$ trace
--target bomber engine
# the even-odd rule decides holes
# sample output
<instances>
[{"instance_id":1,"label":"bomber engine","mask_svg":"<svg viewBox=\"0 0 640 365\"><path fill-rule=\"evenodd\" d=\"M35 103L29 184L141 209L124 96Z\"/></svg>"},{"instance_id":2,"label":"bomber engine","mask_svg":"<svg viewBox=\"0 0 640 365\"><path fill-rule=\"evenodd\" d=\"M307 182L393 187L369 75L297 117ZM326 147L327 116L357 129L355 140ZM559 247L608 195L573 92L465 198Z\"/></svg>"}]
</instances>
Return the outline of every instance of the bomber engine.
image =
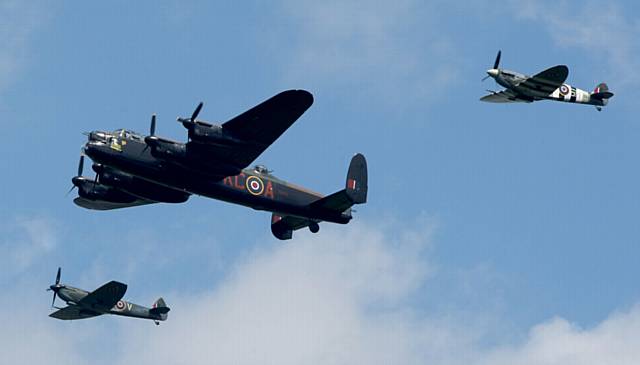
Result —
<instances>
[{"instance_id":1,"label":"bomber engine","mask_svg":"<svg viewBox=\"0 0 640 365\"><path fill-rule=\"evenodd\" d=\"M198 121L194 122L187 120L182 121L184 127L188 130L188 136L191 141L216 145L227 146L241 144L241 141L233 137L230 133L220 126Z\"/></svg>"},{"instance_id":2,"label":"bomber engine","mask_svg":"<svg viewBox=\"0 0 640 365\"><path fill-rule=\"evenodd\" d=\"M162 186L139 178L121 171L99 165L93 165L94 171L98 174L100 183L123 191L136 197L157 202L170 203L179 203L186 202L191 194L168 188Z\"/></svg>"},{"instance_id":3,"label":"bomber engine","mask_svg":"<svg viewBox=\"0 0 640 365\"><path fill-rule=\"evenodd\" d=\"M154 157L167 160L180 161L185 159L187 155L186 149L185 145L180 143L176 143L172 141L165 140L155 136L148 136L145 138L145 142L151 149L151 153Z\"/></svg>"},{"instance_id":4,"label":"bomber engine","mask_svg":"<svg viewBox=\"0 0 640 365\"><path fill-rule=\"evenodd\" d=\"M77 176L72 179L73 185L78 188L78 195L83 198L90 200L96 201L96 200L114 203L130 203L135 202L138 198L125 192L90 179L81 176Z\"/></svg>"}]
</instances>

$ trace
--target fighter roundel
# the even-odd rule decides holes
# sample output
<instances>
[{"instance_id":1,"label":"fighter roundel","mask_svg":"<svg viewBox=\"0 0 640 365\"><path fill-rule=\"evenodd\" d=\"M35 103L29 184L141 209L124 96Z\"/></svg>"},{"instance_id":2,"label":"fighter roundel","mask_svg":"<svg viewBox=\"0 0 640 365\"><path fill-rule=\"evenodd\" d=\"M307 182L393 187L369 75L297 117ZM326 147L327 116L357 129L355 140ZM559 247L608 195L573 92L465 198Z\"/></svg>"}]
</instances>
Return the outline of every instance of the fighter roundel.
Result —
<instances>
[{"instance_id":1,"label":"fighter roundel","mask_svg":"<svg viewBox=\"0 0 640 365\"><path fill-rule=\"evenodd\" d=\"M264 191L264 185L263 181L258 177L256 176L249 176L246 180L246 187L249 192L253 195L261 195Z\"/></svg>"}]
</instances>

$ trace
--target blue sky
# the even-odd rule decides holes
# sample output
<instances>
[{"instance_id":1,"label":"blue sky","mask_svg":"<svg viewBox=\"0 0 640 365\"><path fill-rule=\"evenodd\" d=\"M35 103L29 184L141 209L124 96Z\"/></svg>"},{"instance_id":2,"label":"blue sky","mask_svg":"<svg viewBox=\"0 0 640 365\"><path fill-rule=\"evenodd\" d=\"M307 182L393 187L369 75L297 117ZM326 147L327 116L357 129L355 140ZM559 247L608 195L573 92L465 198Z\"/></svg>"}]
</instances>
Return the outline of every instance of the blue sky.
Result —
<instances>
[{"instance_id":1,"label":"blue sky","mask_svg":"<svg viewBox=\"0 0 640 365\"><path fill-rule=\"evenodd\" d=\"M50 356L67 363L152 361L189 362L344 363L530 363L637 362L640 325L638 194L640 175L636 166L640 128L634 114L640 80L638 5L632 1L580 2L508 1L450 5L443 1L292 1L225 3L194 1L28 4L10 0L0 2L0 110L4 141L0 146L0 171L4 182L0 194L0 285L3 302L22 308L1 315L0 338L14 347L7 359L45 360ZM71 186L85 130L126 128L147 132L151 113L158 113L158 134L183 141L187 133L174 117L189 115L199 101L205 102L202 119L220 123L277 93L294 87L312 91L316 102L259 160L282 178L327 194L341 188L351 154L364 152L369 162L369 203L358 208L356 220L348 226L322 225L318 236L302 230L288 243L271 237L268 214L199 197L181 205L156 205L110 212L91 212L76 207L65 193ZM128 299L145 305L163 295L172 309L169 320L157 329L145 322L106 317L71 324L47 319L49 296L43 290L52 282L57 266L63 266L63 281L90 289L114 279L129 283ZM616 95L602 113L588 106L543 102L527 105L497 105L478 102L485 90L499 88L490 80L480 83L499 49L503 49L502 67L530 74L560 63L570 67L568 83L588 91L604 80ZM566 343L567 353L557 353L556 343ZM160 343L156 351L139 350Z\"/></svg>"}]
</instances>

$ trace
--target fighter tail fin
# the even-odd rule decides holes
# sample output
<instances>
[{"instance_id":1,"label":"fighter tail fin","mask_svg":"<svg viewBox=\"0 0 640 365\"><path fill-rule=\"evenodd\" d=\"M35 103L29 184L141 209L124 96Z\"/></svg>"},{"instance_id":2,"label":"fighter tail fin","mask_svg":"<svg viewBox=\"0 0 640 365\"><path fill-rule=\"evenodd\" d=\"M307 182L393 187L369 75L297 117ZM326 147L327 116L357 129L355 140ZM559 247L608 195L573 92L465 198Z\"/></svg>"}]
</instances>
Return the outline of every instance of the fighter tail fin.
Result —
<instances>
[{"instance_id":1,"label":"fighter tail fin","mask_svg":"<svg viewBox=\"0 0 640 365\"><path fill-rule=\"evenodd\" d=\"M163 298L160 298L154 302L151 309L149 310L150 314L155 315L159 317L158 319L163 321L167 319L170 309L166 304Z\"/></svg>"},{"instance_id":2,"label":"fighter tail fin","mask_svg":"<svg viewBox=\"0 0 640 365\"><path fill-rule=\"evenodd\" d=\"M597 99L601 100L606 103L606 101L614 95L612 92L610 92L608 87L606 83L599 83L591 94L591 98Z\"/></svg>"}]
</instances>

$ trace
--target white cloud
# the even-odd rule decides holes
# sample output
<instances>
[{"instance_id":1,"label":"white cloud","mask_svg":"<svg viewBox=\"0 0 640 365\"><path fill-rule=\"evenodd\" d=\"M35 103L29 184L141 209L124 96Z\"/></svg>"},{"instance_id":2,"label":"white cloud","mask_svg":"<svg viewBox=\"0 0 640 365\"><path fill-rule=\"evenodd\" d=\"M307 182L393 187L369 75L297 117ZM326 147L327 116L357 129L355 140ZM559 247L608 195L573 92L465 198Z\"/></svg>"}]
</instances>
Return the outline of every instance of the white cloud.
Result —
<instances>
[{"instance_id":1,"label":"white cloud","mask_svg":"<svg viewBox=\"0 0 640 365\"><path fill-rule=\"evenodd\" d=\"M320 236L302 235L295 241L255 252L238 265L225 283L214 292L195 297L176 298L170 318L157 336L143 336L147 329L129 329L122 363L142 362L187 363L248 363L278 364L319 363L327 364L387 362L402 359L401 363L416 363L424 350L415 339L407 337L415 319L406 304L410 295L418 289L430 272L421 253L428 244L428 231L416 235L408 234L394 241L381 232L362 225L349 227L327 227ZM141 348L154 349L150 351L137 351Z\"/></svg>"},{"instance_id":2,"label":"white cloud","mask_svg":"<svg viewBox=\"0 0 640 365\"><path fill-rule=\"evenodd\" d=\"M287 20L274 36L280 41L284 39L291 40L293 52L283 52L279 47L272 50L282 64L288 81L309 84L317 88L327 87L338 93L350 94L350 100L356 95L362 95L375 101L405 108L415 103L423 104L443 94L442 90L457 81L456 62L454 42L439 30L439 20L430 5L414 0L386 1L299 1L285 0L280 3L281 13Z\"/></svg>"},{"instance_id":3,"label":"white cloud","mask_svg":"<svg viewBox=\"0 0 640 365\"><path fill-rule=\"evenodd\" d=\"M430 291L430 281L438 279L438 273L428 256L433 226L429 220L422 219L412 225L393 223L382 225L357 222L344 227L326 225L318 236L299 232L296 240L285 243L264 243L237 263L218 287L212 287L198 294L184 292L164 293L172 309L168 321L157 328L147 321L108 317L73 322L60 322L45 317L47 303L42 303L44 292L17 290L22 304L0 312L0 343L6 344L0 363L41 363L48 360L68 364L82 363L191 364L335 364L528 365L555 365L636 364L640 356L640 306L613 314L593 328L584 329L559 317L533 327L522 342L488 347L482 337L494 323L473 323L455 318L456 313L427 313L413 297L422 290ZM485 314L479 308L475 316L481 317ZM483 275L483 268L473 275Z\"/></svg>"},{"instance_id":4,"label":"white cloud","mask_svg":"<svg viewBox=\"0 0 640 365\"><path fill-rule=\"evenodd\" d=\"M618 2L610 1L606 3L589 0L578 4L570 1L511 1L512 8L516 15L523 19L539 22L559 47L576 48L586 51L597 60L609 65L609 79L618 89L632 87L640 82L640 75L636 71L640 66L637 55L640 54L640 47L636 41L640 35L640 24L632 12L627 11Z\"/></svg>"},{"instance_id":5,"label":"white cloud","mask_svg":"<svg viewBox=\"0 0 640 365\"><path fill-rule=\"evenodd\" d=\"M293 242L261 249L243 260L219 289L196 296L173 294L173 313L157 332L129 323L124 326L122 355L116 363L208 364L213 363L254 364L394 364L559 365L616 363L620 365L635 364L640 357L640 347L636 345L640 334L640 307L613 315L592 329L581 329L559 317L534 327L523 343L491 347L481 344L486 323L478 324L455 319L455 313L432 315L421 310L410 298L419 290L429 290L429 279L434 269L425 254L430 244L431 226L421 221L422 228L407 231L395 224L383 228L360 224L326 229L318 236L305 235ZM483 317L480 309L476 316Z\"/></svg>"},{"instance_id":6,"label":"white cloud","mask_svg":"<svg viewBox=\"0 0 640 365\"><path fill-rule=\"evenodd\" d=\"M625 312L614 313L607 319L594 328L584 329L561 318L556 318L532 328L526 342L520 345L506 347L493 351L486 356L480 364L485 365L596 365L606 364L627 365L638 364L640 358L640 305Z\"/></svg>"}]
</instances>

